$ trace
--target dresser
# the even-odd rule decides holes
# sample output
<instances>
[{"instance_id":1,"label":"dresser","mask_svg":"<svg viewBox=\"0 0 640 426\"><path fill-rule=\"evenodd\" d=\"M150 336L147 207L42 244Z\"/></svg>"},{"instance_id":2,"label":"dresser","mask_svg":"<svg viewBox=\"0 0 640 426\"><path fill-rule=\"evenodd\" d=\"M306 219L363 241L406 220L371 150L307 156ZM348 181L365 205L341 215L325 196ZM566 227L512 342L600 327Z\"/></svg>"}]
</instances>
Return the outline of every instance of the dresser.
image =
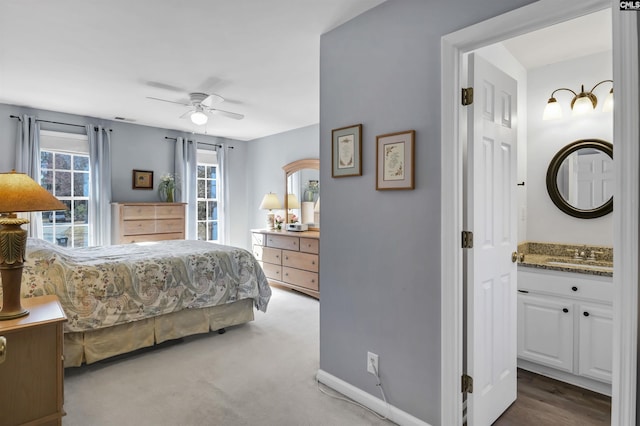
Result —
<instances>
[{"instance_id":1,"label":"dresser","mask_svg":"<svg viewBox=\"0 0 640 426\"><path fill-rule=\"evenodd\" d=\"M23 307L30 311L29 315L11 320L0 321L0 337L4 338L4 350L0 350L0 424L7 425L37 424L42 425L62 425L61 419L64 414L63 407L63 327L66 317L56 296L44 296L22 299L21 303Z\"/></svg>"},{"instance_id":2,"label":"dresser","mask_svg":"<svg viewBox=\"0 0 640 426\"><path fill-rule=\"evenodd\" d=\"M319 231L291 232L282 231L252 230L252 238L253 254L260 263L269 282L284 286L318 298L320 294L319 279Z\"/></svg>"},{"instance_id":3,"label":"dresser","mask_svg":"<svg viewBox=\"0 0 640 426\"><path fill-rule=\"evenodd\" d=\"M112 203L112 244L123 244L139 242L185 239L185 203Z\"/></svg>"}]
</instances>

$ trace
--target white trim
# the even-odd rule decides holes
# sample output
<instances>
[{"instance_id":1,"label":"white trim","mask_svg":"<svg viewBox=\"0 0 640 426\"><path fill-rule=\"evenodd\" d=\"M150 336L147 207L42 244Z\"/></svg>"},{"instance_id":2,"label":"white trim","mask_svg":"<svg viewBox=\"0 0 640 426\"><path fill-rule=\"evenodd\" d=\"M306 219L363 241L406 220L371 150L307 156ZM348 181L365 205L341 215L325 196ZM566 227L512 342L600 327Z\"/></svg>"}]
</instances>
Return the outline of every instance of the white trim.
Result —
<instances>
[{"instance_id":1,"label":"white trim","mask_svg":"<svg viewBox=\"0 0 640 426\"><path fill-rule=\"evenodd\" d=\"M610 383L607 383L570 373L562 370L526 360L518 358L517 362L518 368L538 374L583 388L611 397L612 387Z\"/></svg>"},{"instance_id":2,"label":"white trim","mask_svg":"<svg viewBox=\"0 0 640 426\"><path fill-rule=\"evenodd\" d=\"M638 267L639 203L638 196L640 183L638 169L640 131L638 125L639 108L638 101L639 87L637 21L637 13L622 12L613 8L613 74L615 85L620 88L616 92L614 119L614 161L616 185L614 189L614 296L613 300L614 312L612 410L612 425L636 425L638 294Z\"/></svg>"},{"instance_id":3,"label":"white trim","mask_svg":"<svg viewBox=\"0 0 640 426\"><path fill-rule=\"evenodd\" d=\"M401 426L429 426L431 425L391 405L387 409L387 404L382 400L320 369L319 369L316 377L318 381L342 394L343 395L383 416L386 415L389 420Z\"/></svg>"},{"instance_id":4,"label":"white trim","mask_svg":"<svg viewBox=\"0 0 640 426\"><path fill-rule=\"evenodd\" d=\"M462 425L462 396L459 390L463 356L462 291L463 280L461 240L463 210L462 195L463 148L459 130L460 110L460 68L463 54L493 43L609 7L617 3L606 0L586 0L579 2L567 0L542 0L442 37L441 46L441 230L441 424ZM616 255L614 311L614 352L612 425L635 424L637 339L638 229L638 194L640 187L637 168L638 154L638 71L637 26L634 12L625 12L624 17L614 18L613 60L615 85L624 89L616 91L616 113L614 117L614 141L615 147L617 190L614 217L615 224L614 249Z\"/></svg>"}]
</instances>

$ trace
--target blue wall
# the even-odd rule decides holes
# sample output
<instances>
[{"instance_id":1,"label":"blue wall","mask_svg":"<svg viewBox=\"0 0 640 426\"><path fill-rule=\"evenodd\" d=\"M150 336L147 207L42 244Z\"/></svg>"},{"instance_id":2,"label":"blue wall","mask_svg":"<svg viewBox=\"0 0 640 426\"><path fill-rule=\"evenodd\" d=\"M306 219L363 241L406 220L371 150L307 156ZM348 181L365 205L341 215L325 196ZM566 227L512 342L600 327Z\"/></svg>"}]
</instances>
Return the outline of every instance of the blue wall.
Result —
<instances>
[{"instance_id":1,"label":"blue wall","mask_svg":"<svg viewBox=\"0 0 640 426\"><path fill-rule=\"evenodd\" d=\"M527 4L529 0L482 0L461 3L444 0L389 0L321 37L320 94L320 157L322 197L320 339L320 369L379 398L375 378L366 371L366 353L370 351L378 354L381 379L390 404L430 424L440 425L440 287L449 283L441 283L440 258L440 173L440 42L443 35ZM415 129L415 190L376 191L376 135ZM358 123L363 124L362 177L331 178L331 130Z\"/></svg>"}]
</instances>

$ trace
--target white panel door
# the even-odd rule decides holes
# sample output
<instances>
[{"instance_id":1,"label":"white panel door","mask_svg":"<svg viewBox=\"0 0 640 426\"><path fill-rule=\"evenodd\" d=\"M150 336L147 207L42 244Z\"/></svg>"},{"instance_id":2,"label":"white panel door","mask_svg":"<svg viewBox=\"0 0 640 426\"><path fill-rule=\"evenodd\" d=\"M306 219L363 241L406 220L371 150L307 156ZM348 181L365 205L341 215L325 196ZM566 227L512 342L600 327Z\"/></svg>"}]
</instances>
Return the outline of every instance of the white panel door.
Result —
<instances>
[{"instance_id":1,"label":"white panel door","mask_svg":"<svg viewBox=\"0 0 640 426\"><path fill-rule=\"evenodd\" d=\"M469 79L474 89L474 103L468 107L467 178L467 229L474 232L474 247L467 252L467 374L473 378L473 392L467 395L467 420L469 426L487 426L494 422L516 399L517 381L517 331L516 264L511 261L511 253L517 250L516 192L517 188L516 176L517 154L516 126L517 82L477 55L471 54L469 58Z\"/></svg>"},{"instance_id":2,"label":"white panel door","mask_svg":"<svg viewBox=\"0 0 640 426\"><path fill-rule=\"evenodd\" d=\"M518 294L518 357L527 360L569 372L573 373L574 323L574 303L554 297L534 296L523 294Z\"/></svg>"},{"instance_id":3,"label":"white panel door","mask_svg":"<svg viewBox=\"0 0 640 426\"><path fill-rule=\"evenodd\" d=\"M612 379L612 358L613 330L613 316L611 308L582 304L579 310L579 368L578 374L582 375L610 383Z\"/></svg>"}]
</instances>

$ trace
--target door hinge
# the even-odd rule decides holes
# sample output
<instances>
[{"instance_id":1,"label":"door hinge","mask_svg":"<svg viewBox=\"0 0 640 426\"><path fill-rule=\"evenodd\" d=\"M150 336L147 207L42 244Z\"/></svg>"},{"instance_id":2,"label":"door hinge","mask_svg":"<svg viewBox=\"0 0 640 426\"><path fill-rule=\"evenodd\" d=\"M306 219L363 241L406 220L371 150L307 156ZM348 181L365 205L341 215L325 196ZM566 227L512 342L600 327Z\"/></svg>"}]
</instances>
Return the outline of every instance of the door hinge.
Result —
<instances>
[{"instance_id":1,"label":"door hinge","mask_svg":"<svg viewBox=\"0 0 640 426\"><path fill-rule=\"evenodd\" d=\"M474 88L471 87L467 88L462 88L462 105L465 106L471 105L473 102L473 89Z\"/></svg>"},{"instance_id":2,"label":"door hinge","mask_svg":"<svg viewBox=\"0 0 640 426\"><path fill-rule=\"evenodd\" d=\"M466 248L468 249L473 248L473 232L471 231L462 231L462 248Z\"/></svg>"},{"instance_id":3,"label":"door hinge","mask_svg":"<svg viewBox=\"0 0 640 426\"><path fill-rule=\"evenodd\" d=\"M463 374L461 379L461 392L466 393L473 393L473 378L467 374Z\"/></svg>"}]
</instances>

